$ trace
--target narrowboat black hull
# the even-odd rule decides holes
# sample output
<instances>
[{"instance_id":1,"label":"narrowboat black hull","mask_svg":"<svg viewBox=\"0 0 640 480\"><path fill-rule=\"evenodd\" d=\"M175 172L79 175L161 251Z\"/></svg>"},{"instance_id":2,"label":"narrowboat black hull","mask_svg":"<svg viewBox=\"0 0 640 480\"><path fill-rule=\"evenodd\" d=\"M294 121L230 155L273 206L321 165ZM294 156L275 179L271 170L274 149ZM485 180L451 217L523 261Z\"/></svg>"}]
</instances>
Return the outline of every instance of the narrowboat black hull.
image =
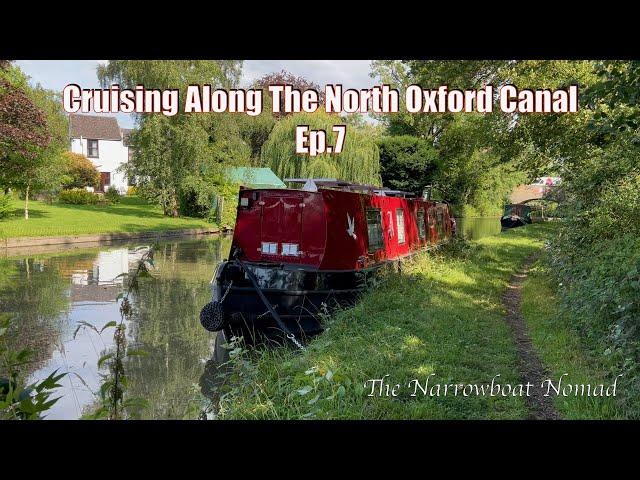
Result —
<instances>
[{"instance_id":1,"label":"narrowboat black hull","mask_svg":"<svg viewBox=\"0 0 640 480\"><path fill-rule=\"evenodd\" d=\"M532 222L528 222L521 217L517 216L512 216L508 217L501 217L501 225L504 229L520 227Z\"/></svg>"},{"instance_id":2,"label":"narrowboat black hull","mask_svg":"<svg viewBox=\"0 0 640 480\"><path fill-rule=\"evenodd\" d=\"M252 283L245 269L251 270L264 297L278 315L279 319L292 334L301 339L323 332L323 318L337 308L351 307L371 284L375 273L381 265L366 270L350 271L322 271L297 265L265 264L229 261L221 263L218 267L212 283L212 302L201 312L201 322L206 329L212 331L224 330L226 334L240 335L252 340L265 336L272 339L280 339L285 331L271 313ZM210 306L215 303L218 318L213 318Z\"/></svg>"}]
</instances>

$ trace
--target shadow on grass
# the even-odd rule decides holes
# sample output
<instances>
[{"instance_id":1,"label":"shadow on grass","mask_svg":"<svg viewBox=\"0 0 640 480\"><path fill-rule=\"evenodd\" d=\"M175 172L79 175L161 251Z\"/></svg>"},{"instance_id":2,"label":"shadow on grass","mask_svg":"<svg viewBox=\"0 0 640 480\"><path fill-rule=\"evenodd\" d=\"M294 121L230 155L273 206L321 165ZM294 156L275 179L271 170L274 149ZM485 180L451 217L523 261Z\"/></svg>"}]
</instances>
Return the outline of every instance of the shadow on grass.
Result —
<instances>
[{"instance_id":1,"label":"shadow on grass","mask_svg":"<svg viewBox=\"0 0 640 480\"><path fill-rule=\"evenodd\" d=\"M29 208L29 218L43 218L50 217L50 214L42 210ZM20 209L15 209L9 217L7 217L7 220L14 219L24 219L24 208L18 208Z\"/></svg>"},{"instance_id":2,"label":"shadow on grass","mask_svg":"<svg viewBox=\"0 0 640 480\"><path fill-rule=\"evenodd\" d=\"M143 204L139 208L131 207L133 208L124 207L120 205L78 205L56 204L57 207L67 210L76 211L83 211L95 213L106 213L114 215L143 218L170 218L163 215L163 213L155 209L150 205L145 209Z\"/></svg>"}]
</instances>

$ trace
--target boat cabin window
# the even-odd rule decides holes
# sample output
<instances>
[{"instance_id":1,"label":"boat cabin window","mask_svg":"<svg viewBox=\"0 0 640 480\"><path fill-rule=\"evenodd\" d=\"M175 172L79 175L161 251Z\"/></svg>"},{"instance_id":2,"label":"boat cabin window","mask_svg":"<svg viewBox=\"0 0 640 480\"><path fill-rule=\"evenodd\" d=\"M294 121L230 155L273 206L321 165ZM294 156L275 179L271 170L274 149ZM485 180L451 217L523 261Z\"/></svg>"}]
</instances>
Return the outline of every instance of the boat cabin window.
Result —
<instances>
[{"instance_id":1,"label":"boat cabin window","mask_svg":"<svg viewBox=\"0 0 640 480\"><path fill-rule=\"evenodd\" d=\"M430 208L427 213L427 218L428 226L431 228L435 226L435 221L434 214L435 210L434 208Z\"/></svg>"},{"instance_id":2,"label":"boat cabin window","mask_svg":"<svg viewBox=\"0 0 640 480\"><path fill-rule=\"evenodd\" d=\"M277 243L271 242L262 242L262 245L261 250L263 254L270 254L274 255L277 254Z\"/></svg>"},{"instance_id":3,"label":"boat cabin window","mask_svg":"<svg viewBox=\"0 0 640 480\"><path fill-rule=\"evenodd\" d=\"M438 236L441 237L445 235L444 214L441 208L437 208L436 213L437 220L436 225L436 229L438 233Z\"/></svg>"},{"instance_id":4,"label":"boat cabin window","mask_svg":"<svg viewBox=\"0 0 640 480\"><path fill-rule=\"evenodd\" d=\"M298 254L298 244L284 243L282 245L282 255L287 256L297 256Z\"/></svg>"},{"instance_id":5,"label":"boat cabin window","mask_svg":"<svg viewBox=\"0 0 640 480\"><path fill-rule=\"evenodd\" d=\"M422 208L417 210L417 223L418 227L419 239L422 240L426 238L425 214L424 208L423 210Z\"/></svg>"},{"instance_id":6,"label":"boat cabin window","mask_svg":"<svg viewBox=\"0 0 640 480\"><path fill-rule=\"evenodd\" d=\"M383 248L383 236L381 216L381 210L374 208L366 208L366 214L368 237L368 252L372 253Z\"/></svg>"},{"instance_id":7,"label":"boat cabin window","mask_svg":"<svg viewBox=\"0 0 640 480\"><path fill-rule=\"evenodd\" d=\"M404 217L404 213L402 209L396 209L397 232L398 238L398 243L401 244L405 243L405 230Z\"/></svg>"}]
</instances>

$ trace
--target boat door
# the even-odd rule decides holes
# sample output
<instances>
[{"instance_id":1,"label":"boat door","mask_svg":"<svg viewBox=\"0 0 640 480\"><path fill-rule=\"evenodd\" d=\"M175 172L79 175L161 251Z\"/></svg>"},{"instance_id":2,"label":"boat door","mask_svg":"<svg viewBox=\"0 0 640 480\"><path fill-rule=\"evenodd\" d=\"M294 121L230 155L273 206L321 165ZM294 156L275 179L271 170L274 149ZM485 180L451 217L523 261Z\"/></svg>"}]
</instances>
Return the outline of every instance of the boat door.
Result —
<instances>
[{"instance_id":1,"label":"boat door","mask_svg":"<svg viewBox=\"0 0 640 480\"><path fill-rule=\"evenodd\" d=\"M289 262L300 262L301 253L301 244L303 197L302 193L290 193L270 192L262 195L261 204L261 213L260 236L262 257L266 259L272 259L276 257Z\"/></svg>"}]
</instances>

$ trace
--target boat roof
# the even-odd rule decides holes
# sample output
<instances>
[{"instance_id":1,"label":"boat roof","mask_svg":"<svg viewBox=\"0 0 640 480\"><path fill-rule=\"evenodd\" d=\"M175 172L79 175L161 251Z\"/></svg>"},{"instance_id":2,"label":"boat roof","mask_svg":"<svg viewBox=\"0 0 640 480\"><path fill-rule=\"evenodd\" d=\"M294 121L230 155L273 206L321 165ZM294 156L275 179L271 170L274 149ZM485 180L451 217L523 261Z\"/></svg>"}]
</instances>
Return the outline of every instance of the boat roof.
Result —
<instances>
[{"instance_id":1,"label":"boat roof","mask_svg":"<svg viewBox=\"0 0 640 480\"><path fill-rule=\"evenodd\" d=\"M264 167L228 167L225 172L228 179L233 182L238 183L247 187L259 189L262 188L286 188L286 185L282 182L270 168Z\"/></svg>"},{"instance_id":2,"label":"boat roof","mask_svg":"<svg viewBox=\"0 0 640 480\"><path fill-rule=\"evenodd\" d=\"M356 183L333 178L287 178L283 181L293 183L304 183L303 190L312 191L317 191L318 188L330 188L348 191L361 191L379 195L394 196L408 196L415 197L415 193L391 189L372 185Z\"/></svg>"}]
</instances>

